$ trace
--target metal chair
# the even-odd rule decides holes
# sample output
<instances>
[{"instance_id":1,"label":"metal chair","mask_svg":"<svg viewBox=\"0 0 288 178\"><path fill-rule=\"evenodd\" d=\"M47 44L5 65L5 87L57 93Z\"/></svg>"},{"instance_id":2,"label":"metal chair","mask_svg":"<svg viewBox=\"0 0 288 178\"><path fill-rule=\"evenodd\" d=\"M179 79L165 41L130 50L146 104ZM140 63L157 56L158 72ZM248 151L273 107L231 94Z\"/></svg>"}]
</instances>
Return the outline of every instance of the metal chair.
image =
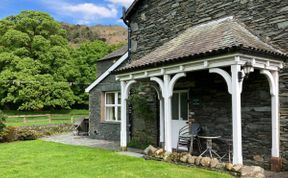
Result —
<instances>
[{"instance_id":1,"label":"metal chair","mask_svg":"<svg viewBox=\"0 0 288 178\"><path fill-rule=\"evenodd\" d=\"M189 125L186 125L179 130L178 138L177 147L177 151L179 151L179 148L182 147L186 147L186 148L189 152L191 137L189 130Z\"/></svg>"},{"instance_id":2,"label":"metal chair","mask_svg":"<svg viewBox=\"0 0 288 178\"><path fill-rule=\"evenodd\" d=\"M185 147L188 151L188 152L192 153L193 151L194 140L195 141L196 141L198 145L199 152L201 152L201 145L200 141L197 136L198 136L199 132L201 131L201 127L199 123L193 123L191 127L188 125L186 125L179 130L179 133L177 145L177 151L181 150L178 148L183 147L181 148Z\"/></svg>"},{"instance_id":3,"label":"metal chair","mask_svg":"<svg viewBox=\"0 0 288 178\"><path fill-rule=\"evenodd\" d=\"M74 126L73 133L76 136L88 136L89 126L89 119L85 118L77 118L79 119L75 119L78 120L72 125Z\"/></svg>"}]
</instances>

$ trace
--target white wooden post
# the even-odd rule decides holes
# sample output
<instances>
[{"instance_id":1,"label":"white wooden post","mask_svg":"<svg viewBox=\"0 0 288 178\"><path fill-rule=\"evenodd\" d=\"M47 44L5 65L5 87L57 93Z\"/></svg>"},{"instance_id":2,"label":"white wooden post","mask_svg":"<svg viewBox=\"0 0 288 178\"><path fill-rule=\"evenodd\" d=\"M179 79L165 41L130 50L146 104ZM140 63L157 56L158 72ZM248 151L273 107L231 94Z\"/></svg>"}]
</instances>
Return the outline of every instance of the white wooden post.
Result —
<instances>
[{"instance_id":1,"label":"white wooden post","mask_svg":"<svg viewBox=\"0 0 288 178\"><path fill-rule=\"evenodd\" d=\"M164 147L167 152L172 152L172 108L171 101L173 94L173 89L175 84L179 78L186 76L186 74L184 73L177 73L171 80L171 76L166 74L163 76L163 80L157 77L152 77L151 80L157 82L159 85L162 92L162 94L164 101L164 115L163 113L164 119L164 137L165 145Z\"/></svg>"},{"instance_id":2,"label":"white wooden post","mask_svg":"<svg viewBox=\"0 0 288 178\"><path fill-rule=\"evenodd\" d=\"M160 133L159 138L160 146L164 148L164 103L162 93L162 89L160 89L157 87L152 85L152 87L156 90L157 94L157 97L159 101L159 121Z\"/></svg>"},{"instance_id":3,"label":"white wooden post","mask_svg":"<svg viewBox=\"0 0 288 178\"><path fill-rule=\"evenodd\" d=\"M271 100L272 118L272 157L280 157L280 129L279 110L279 76L278 71L273 71L272 74L274 79L275 93L275 94L271 96Z\"/></svg>"},{"instance_id":4,"label":"white wooden post","mask_svg":"<svg viewBox=\"0 0 288 178\"><path fill-rule=\"evenodd\" d=\"M172 130L171 126L172 120L171 121L172 116L171 107L171 97L169 91L169 86L171 78L170 75L164 75L164 91L163 95L164 101L164 111L165 123L164 121L165 129L165 150L168 152L172 152L172 139L171 130Z\"/></svg>"},{"instance_id":5,"label":"white wooden post","mask_svg":"<svg viewBox=\"0 0 288 178\"><path fill-rule=\"evenodd\" d=\"M120 143L121 149L122 151L126 151L127 149L127 100L129 95L129 91L131 87L132 84L136 82L136 81L133 80L126 83L125 81L121 81L121 126Z\"/></svg>"},{"instance_id":6,"label":"white wooden post","mask_svg":"<svg viewBox=\"0 0 288 178\"><path fill-rule=\"evenodd\" d=\"M125 93L126 83L123 81L121 81L121 135L120 142L121 150L126 151L127 147L127 111L126 106L127 108L127 103L125 97Z\"/></svg>"},{"instance_id":7,"label":"white wooden post","mask_svg":"<svg viewBox=\"0 0 288 178\"><path fill-rule=\"evenodd\" d=\"M160 109L160 145L163 146L164 144L164 134L165 130L164 125L164 102L162 97L161 96L159 103L160 101L160 107L159 105Z\"/></svg>"},{"instance_id":8,"label":"white wooden post","mask_svg":"<svg viewBox=\"0 0 288 178\"><path fill-rule=\"evenodd\" d=\"M233 164L243 164L242 147L242 136L241 117L241 81L239 81L238 74L241 70L241 65L236 64L231 66L232 80L231 90L232 92L232 118L233 146Z\"/></svg>"},{"instance_id":9,"label":"white wooden post","mask_svg":"<svg viewBox=\"0 0 288 178\"><path fill-rule=\"evenodd\" d=\"M272 130L272 147L271 151L272 157L276 157L276 158L280 157L280 133L279 106L279 76L278 71L273 71L263 70L262 69L261 74L264 74L268 80L270 88L271 100L271 104Z\"/></svg>"}]
</instances>

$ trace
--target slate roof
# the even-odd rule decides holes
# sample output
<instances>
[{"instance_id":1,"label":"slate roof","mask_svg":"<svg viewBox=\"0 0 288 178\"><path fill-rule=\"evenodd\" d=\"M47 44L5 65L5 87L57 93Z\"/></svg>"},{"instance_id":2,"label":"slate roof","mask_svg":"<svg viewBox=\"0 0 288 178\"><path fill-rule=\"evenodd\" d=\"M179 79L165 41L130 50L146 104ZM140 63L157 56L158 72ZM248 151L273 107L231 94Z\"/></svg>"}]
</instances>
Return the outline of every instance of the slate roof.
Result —
<instances>
[{"instance_id":1,"label":"slate roof","mask_svg":"<svg viewBox=\"0 0 288 178\"><path fill-rule=\"evenodd\" d=\"M280 58L287 58L286 54L268 44L264 42L259 38L251 33L245 26L232 17L227 17L222 19L199 25L190 28L185 31L172 40L157 48L152 52L141 58L137 60L132 60L131 63L121 68L116 71L117 73L121 73L135 70L141 68L145 68L154 67L165 64L168 62L181 62L181 59L188 58L188 60L205 55L205 56L219 53L224 51L225 52L230 50L230 52L234 50L236 51L241 49L253 52L261 53L274 56L278 56Z\"/></svg>"},{"instance_id":2,"label":"slate roof","mask_svg":"<svg viewBox=\"0 0 288 178\"><path fill-rule=\"evenodd\" d=\"M128 46L126 45L122 47L115 51L114 51L111 53L103 57L102 59L98 60L99 61L106 60L119 57L123 56L128 50Z\"/></svg>"}]
</instances>

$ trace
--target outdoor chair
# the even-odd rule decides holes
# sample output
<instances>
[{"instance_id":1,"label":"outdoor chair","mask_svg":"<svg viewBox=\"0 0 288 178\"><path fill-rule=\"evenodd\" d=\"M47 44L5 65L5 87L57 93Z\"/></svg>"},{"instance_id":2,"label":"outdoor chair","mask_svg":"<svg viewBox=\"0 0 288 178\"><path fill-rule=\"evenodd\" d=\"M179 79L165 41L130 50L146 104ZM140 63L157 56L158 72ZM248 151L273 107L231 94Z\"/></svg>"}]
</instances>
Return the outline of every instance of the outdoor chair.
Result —
<instances>
[{"instance_id":1,"label":"outdoor chair","mask_svg":"<svg viewBox=\"0 0 288 178\"><path fill-rule=\"evenodd\" d=\"M201 145L200 141L197 136L201 130L200 124L198 123L193 123L191 127L188 125L186 125L179 130L179 133L177 145L177 151L180 151L180 148L184 148L188 150L188 152L192 153L193 151L194 142L197 142L198 146L199 152L201 152Z\"/></svg>"},{"instance_id":2,"label":"outdoor chair","mask_svg":"<svg viewBox=\"0 0 288 178\"><path fill-rule=\"evenodd\" d=\"M79 136L79 135L84 136L88 135L89 125L89 120L85 118L82 117L82 118L75 119L78 120L73 124L74 128L73 134L76 136L76 135Z\"/></svg>"},{"instance_id":3,"label":"outdoor chair","mask_svg":"<svg viewBox=\"0 0 288 178\"><path fill-rule=\"evenodd\" d=\"M224 153L222 157L221 156L221 160L225 160L224 159L228 161L230 164L232 160L232 148L233 144L232 143L232 139L230 138L222 138L219 140L223 143L221 144L227 149L224 149Z\"/></svg>"}]
</instances>

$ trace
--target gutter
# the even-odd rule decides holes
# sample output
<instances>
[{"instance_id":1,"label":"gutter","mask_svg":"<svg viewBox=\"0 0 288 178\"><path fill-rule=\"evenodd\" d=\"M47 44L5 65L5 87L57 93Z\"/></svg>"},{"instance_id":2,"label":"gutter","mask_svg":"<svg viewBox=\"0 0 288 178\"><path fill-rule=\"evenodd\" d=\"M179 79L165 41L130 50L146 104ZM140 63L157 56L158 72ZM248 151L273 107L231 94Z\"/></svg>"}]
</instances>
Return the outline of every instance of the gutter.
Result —
<instances>
[{"instance_id":1,"label":"gutter","mask_svg":"<svg viewBox=\"0 0 288 178\"><path fill-rule=\"evenodd\" d=\"M126 12L126 8L124 6L123 8L123 14L121 18L125 24L128 28L128 63L131 63L131 44L132 46L131 41L131 34L132 30L131 28L130 21L126 19L126 14L125 16Z\"/></svg>"}]
</instances>

